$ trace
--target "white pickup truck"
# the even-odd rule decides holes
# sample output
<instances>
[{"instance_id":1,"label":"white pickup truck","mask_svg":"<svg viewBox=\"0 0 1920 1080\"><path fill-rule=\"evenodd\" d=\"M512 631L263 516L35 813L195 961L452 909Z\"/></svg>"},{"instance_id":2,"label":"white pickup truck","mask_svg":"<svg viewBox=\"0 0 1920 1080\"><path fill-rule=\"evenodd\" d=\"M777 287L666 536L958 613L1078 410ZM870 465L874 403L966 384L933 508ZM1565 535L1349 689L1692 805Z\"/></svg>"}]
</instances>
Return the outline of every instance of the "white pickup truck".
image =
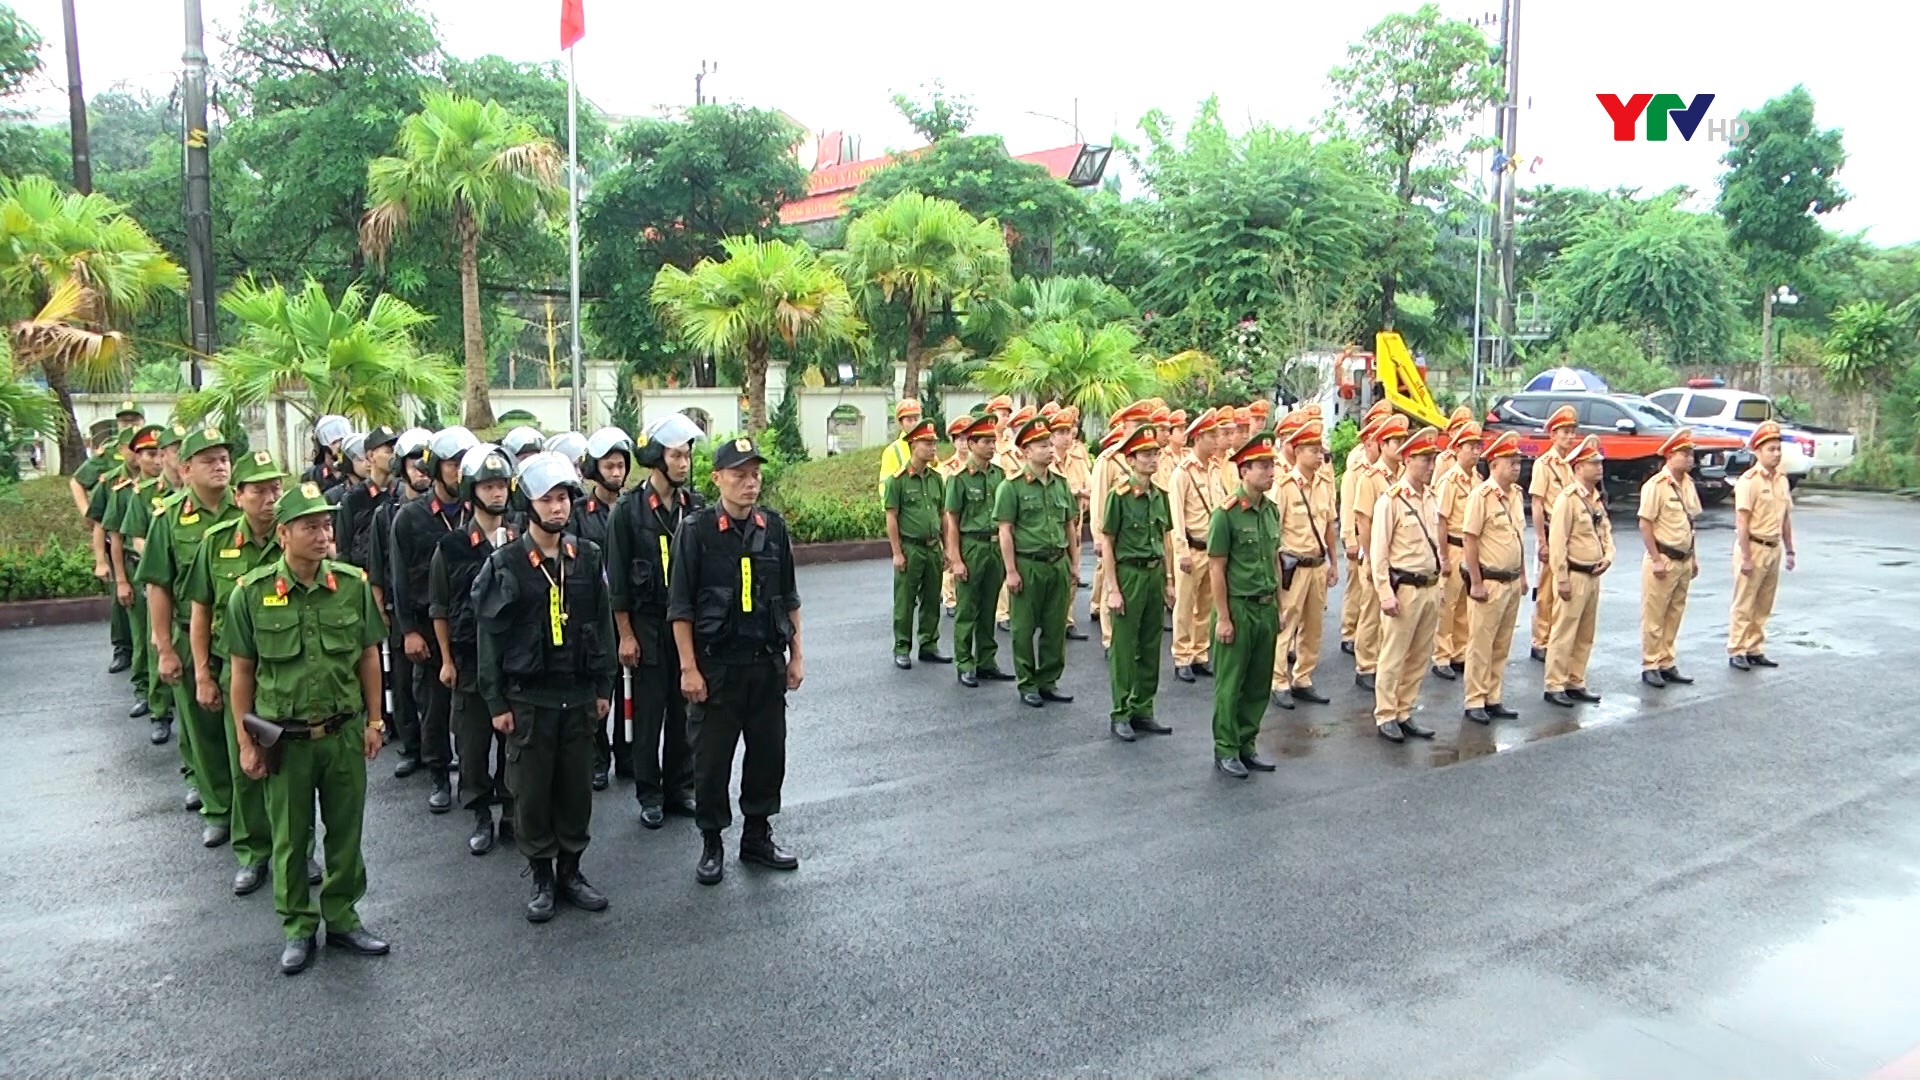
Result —
<instances>
[{"instance_id":1,"label":"white pickup truck","mask_svg":"<svg viewBox=\"0 0 1920 1080\"><path fill-rule=\"evenodd\" d=\"M1759 423L1771 418L1780 421L1783 433L1783 469L1793 486L1806 476L1829 476L1851 463L1855 452L1855 436L1851 433L1799 424L1779 417L1771 400L1760 394L1738 390L1694 386L1668 389L1649 395L1649 399L1695 429L1749 438Z\"/></svg>"}]
</instances>

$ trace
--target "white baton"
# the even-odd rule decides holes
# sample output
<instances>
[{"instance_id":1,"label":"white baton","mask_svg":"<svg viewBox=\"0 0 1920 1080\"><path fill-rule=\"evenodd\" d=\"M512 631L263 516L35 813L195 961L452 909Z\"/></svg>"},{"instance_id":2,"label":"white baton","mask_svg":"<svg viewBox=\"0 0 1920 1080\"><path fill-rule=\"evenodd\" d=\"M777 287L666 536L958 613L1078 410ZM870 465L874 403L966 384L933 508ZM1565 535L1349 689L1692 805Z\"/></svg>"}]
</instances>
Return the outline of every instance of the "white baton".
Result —
<instances>
[{"instance_id":1,"label":"white baton","mask_svg":"<svg viewBox=\"0 0 1920 1080\"><path fill-rule=\"evenodd\" d=\"M631 746L633 740L633 712L632 667L623 666L622 671L624 696L623 703L623 716L625 739Z\"/></svg>"}]
</instances>

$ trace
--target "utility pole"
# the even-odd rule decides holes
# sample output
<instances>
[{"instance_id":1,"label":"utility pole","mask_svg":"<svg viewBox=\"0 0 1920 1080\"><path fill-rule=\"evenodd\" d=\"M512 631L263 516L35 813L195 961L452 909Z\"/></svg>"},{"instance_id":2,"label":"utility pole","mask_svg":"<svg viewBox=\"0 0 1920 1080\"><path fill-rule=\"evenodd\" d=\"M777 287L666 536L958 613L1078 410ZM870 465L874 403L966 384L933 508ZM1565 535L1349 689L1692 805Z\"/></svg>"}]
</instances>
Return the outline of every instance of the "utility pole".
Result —
<instances>
[{"instance_id":1,"label":"utility pole","mask_svg":"<svg viewBox=\"0 0 1920 1080\"><path fill-rule=\"evenodd\" d=\"M82 196L93 192L86 100L82 87L80 53L77 38L77 20L74 0L62 0L66 60L70 106L70 137L72 168L75 188Z\"/></svg>"},{"instance_id":2,"label":"utility pole","mask_svg":"<svg viewBox=\"0 0 1920 1080\"><path fill-rule=\"evenodd\" d=\"M703 105L707 103L704 97L702 88L704 77L708 74L717 72L718 63L702 60L700 72L695 75L696 97L696 105Z\"/></svg>"},{"instance_id":3,"label":"utility pole","mask_svg":"<svg viewBox=\"0 0 1920 1080\"><path fill-rule=\"evenodd\" d=\"M1497 281L1499 292L1497 300L1498 332L1498 362L1502 367L1508 362L1515 325L1515 306L1517 295L1515 276L1516 249L1514 231L1514 207L1517 182L1517 133L1519 48L1521 0L1505 0L1503 7L1503 59L1506 77L1506 99L1502 107L1504 121L1498 129L1502 137L1505 164L1498 193L1499 208Z\"/></svg>"},{"instance_id":4,"label":"utility pole","mask_svg":"<svg viewBox=\"0 0 1920 1080\"><path fill-rule=\"evenodd\" d=\"M216 351L213 260L212 251L208 138L207 59L205 54L200 0L185 0L186 43L183 58L183 132L187 257L190 281L189 322L193 353L192 386L201 387L202 363Z\"/></svg>"}]
</instances>

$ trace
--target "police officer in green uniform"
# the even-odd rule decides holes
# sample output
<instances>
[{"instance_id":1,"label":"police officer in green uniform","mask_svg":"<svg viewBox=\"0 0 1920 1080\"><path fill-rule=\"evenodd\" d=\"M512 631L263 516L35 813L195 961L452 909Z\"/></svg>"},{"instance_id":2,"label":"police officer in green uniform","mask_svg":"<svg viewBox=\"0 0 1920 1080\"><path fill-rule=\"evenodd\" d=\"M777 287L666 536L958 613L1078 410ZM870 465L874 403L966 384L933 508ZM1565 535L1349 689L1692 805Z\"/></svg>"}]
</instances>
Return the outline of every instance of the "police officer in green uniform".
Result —
<instances>
[{"instance_id":1,"label":"police officer in green uniform","mask_svg":"<svg viewBox=\"0 0 1920 1080\"><path fill-rule=\"evenodd\" d=\"M287 474L265 450L238 455L231 469L234 502L242 516L208 529L175 599L191 605L189 636L194 671L193 690L200 707L221 714L231 778L229 822L232 847L239 865L232 884L234 895L250 895L268 880L273 831L266 811L265 786L244 772L238 748L238 735L231 709L229 654L223 636L228 600L241 577L278 559L281 553L273 517ZM318 866L309 862L309 881L318 884Z\"/></svg>"},{"instance_id":2,"label":"police officer in green uniform","mask_svg":"<svg viewBox=\"0 0 1920 1080\"><path fill-rule=\"evenodd\" d=\"M1099 542L1103 580L1099 585L1108 591L1104 610L1112 620L1112 638L1108 658L1112 691L1111 734L1120 741L1133 742L1137 732L1171 734L1171 727L1155 720L1154 711L1162 657L1163 609L1171 605L1173 591L1165 570L1171 561L1172 518L1167 494L1153 481L1161 454L1157 427L1143 424L1121 444L1119 452L1128 470L1108 491Z\"/></svg>"},{"instance_id":3,"label":"police officer in green uniform","mask_svg":"<svg viewBox=\"0 0 1920 1080\"><path fill-rule=\"evenodd\" d=\"M129 714L131 718L154 717L156 726L171 713L163 706L168 694L165 687L154 675L148 603L137 576L146 541L145 531L131 532L128 528L143 524L152 499L161 498L162 454L157 444L161 429L158 425L146 425L129 433L123 474L107 484L98 520L108 542L117 603L126 609L134 645L131 672L136 701Z\"/></svg>"},{"instance_id":4,"label":"police officer in green uniform","mask_svg":"<svg viewBox=\"0 0 1920 1080\"><path fill-rule=\"evenodd\" d=\"M883 499L894 570L893 593L893 650L895 667L910 670L915 637L915 612L918 608L918 656L923 662L948 663L953 659L938 652L940 619L941 537L940 515L944 504L943 479L932 464L937 450L937 428L932 420L921 420L902 434L910 449L907 461L885 482Z\"/></svg>"},{"instance_id":5,"label":"police officer in green uniform","mask_svg":"<svg viewBox=\"0 0 1920 1080\"><path fill-rule=\"evenodd\" d=\"M474 815L474 826L467 843L473 855L486 855L495 843L494 805L500 805L499 840L513 841L513 802L507 776L507 741L493 729L491 715L478 690L478 623L471 588L496 547L518 536L503 523L513 471L512 459L498 445L482 444L467 451L461 460L460 496L470 509L463 529L448 534L437 544L430 569L430 613L442 661L435 677L452 690L450 713L452 733L461 765L459 787L460 805Z\"/></svg>"},{"instance_id":6,"label":"police officer in green uniform","mask_svg":"<svg viewBox=\"0 0 1920 1080\"><path fill-rule=\"evenodd\" d=\"M609 903L580 873L581 854L589 844L592 801L593 725L609 715L614 673L614 637L604 562L598 544L563 535L581 485L572 460L545 451L522 465L517 479L530 508L526 535L492 553L473 586L472 597L478 619L478 685L496 730L507 736L507 781L514 798L515 833L519 850L529 861L536 888L526 910L528 921L543 922L553 917L556 897L584 910L601 912Z\"/></svg>"},{"instance_id":7,"label":"police officer in green uniform","mask_svg":"<svg viewBox=\"0 0 1920 1080\"><path fill-rule=\"evenodd\" d=\"M779 812L786 757L786 693L799 688L804 676L798 594L788 530L780 514L758 505L763 456L751 439L738 438L715 447L712 472L720 499L685 519L672 546L668 616L676 642L683 689L696 742L696 821L704 843L695 879L708 886L723 878L722 832L731 822L729 785L736 748L745 740L739 807L744 818L739 859L782 871L798 869L799 860L773 839L770 817Z\"/></svg>"},{"instance_id":8,"label":"police officer in green uniform","mask_svg":"<svg viewBox=\"0 0 1920 1080\"><path fill-rule=\"evenodd\" d=\"M1213 595L1221 600L1214 629L1215 682L1213 720L1216 770L1235 778L1248 778L1248 770L1274 771L1275 765L1255 752L1255 742L1268 701L1279 623L1279 586L1277 566L1280 539L1277 505L1265 496L1274 479L1273 432L1262 429L1228 457L1240 475L1239 489L1211 515L1207 546Z\"/></svg>"},{"instance_id":9,"label":"police officer in green uniform","mask_svg":"<svg viewBox=\"0 0 1920 1080\"><path fill-rule=\"evenodd\" d=\"M406 654L404 636L393 608L393 517L404 504L427 494L433 487L432 466L426 459L433 433L415 426L400 434L395 444L396 473L390 495L373 513L365 566L369 581L387 626L387 640L382 649L386 741L399 740L402 748L392 775L403 779L422 768L419 703L423 696L416 691L416 667ZM343 543L336 534L336 545Z\"/></svg>"},{"instance_id":10,"label":"police officer in green uniform","mask_svg":"<svg viewBox=\"0 0 1920 1080\"><path fill-rule=\"evenodd\" d=\"M587 438L587 446L578 463L586 489L576 500L567 528L567 534L593 541L606 557L609 549L611 515L632 469L634 445L630 436L616 425L599 429ZM624 720L628 710L625 680L616 677L610 715L596 726L593 789L598 792L608 787L610 770L624 779L632 776L630 748ZM608 561L609 579L614 575L614 564Z\"/></svg>"},{"instance_id":11,"label":"police officer in green uniform","mask_svg":"<svg viewBox=\"0 0 1920 1080\"><path fill-rule=\"evenodd\" d=\"M999 525L999 540L1009 594L1012 638L1017 687L1025 704L1039 709L1047 701L1070 703L1074 698L1056 688L1065 666L1064 646L1071 571L1067 562L1067 525L1079 509L1065 478L1050 469L1054 453L1049 420L1037 417L1021 427L1013 439L1023 465L1021 472L1003 482L996 494L994 516Z\"/></svg>"},{"instance_id":12,"label":"police officer in green uniform","mask_svg":"<svg viewBox=\"0 0 1920 1080\"><path fill-rule=\"evenodd\" d=\"M232 773L219 710L202 706L192 671L187 668L191 606L178 596L209 529L239 519L242 511L232 502L228 488L231 466L228 438L217 427L191 430L180 447L185 485L152 522L136 579L146 586L155 655L155 674L173 690L175 715L179 718L192 752L193 770L202 799L203 844L214 848L228 841Z\"/></svg>"},{"instance_id":13,"label":"police officer in green uniform","mask_svg":"<svg viewBox=\"0 0 1920 1080\"><path fill-rule=\"evenodd\" d=\"M964 435L968 457L959 471L945 481L946 558L955 580L954 655L960 684L975 688L980 680L1005 681L1015 677L997 667L997 642L992 614L1006 572L998 542L995 502L1005 474L993 461L997 448L998 420L991 412L979 411L972 415Z\"/></svg>"},{"instance_id":14,"label":"police officer in green uniform","mask_svg":"<svg viewBox=\"0 0 1920 1080\"><path fill-rule=\"evenodd\" d=\"M229 597L223 634L230 658L230 696L233 715L242 719L235 737L244 774L264 782L266 809L271 825L274 898L285 940L279 963L283 974L297 974L310 966L318 926L324 920L328 947L363 955L385 955L389 945L363 928L356 907L367 886L361 845L368 763L377 756L383 742L368 718L378 714L381 697L378 647L383 625L362 570L331 560L334 514L316 481L306 481L283 493L274 515L281 556L241 577ZM316 799L324 832L325 873L316 900L304 872L314 836ZM245 721L250 713L278 729L272 746L265 746Z\"/></svg>"},{"instance_id":15,"label":"police officer in green uniform","mask_svg":"<svg viewBox=\"0 0 1920 1080\"><path fill-rule=\"evenodd\" d=\"M143 549L153 520L162 515L166 507L183 495L184 483L179 456L180 444L188 430L178 423L164 426L160 434L161 472L156 486L136 487L139 496L127 500L121 508L118 530L137 548ZM165 742L175 717L174 691L171 685L151 674L157 647L148 639L146 656L150 674L146 701L154 729L150 734L150 741ZM144 608L146 604L146 589L136 575L135 592L136 602ZM143 640L151 638L150 623ZM181 747L188 748L188 740L183 736Z\"/></svg>"}]
</instances>

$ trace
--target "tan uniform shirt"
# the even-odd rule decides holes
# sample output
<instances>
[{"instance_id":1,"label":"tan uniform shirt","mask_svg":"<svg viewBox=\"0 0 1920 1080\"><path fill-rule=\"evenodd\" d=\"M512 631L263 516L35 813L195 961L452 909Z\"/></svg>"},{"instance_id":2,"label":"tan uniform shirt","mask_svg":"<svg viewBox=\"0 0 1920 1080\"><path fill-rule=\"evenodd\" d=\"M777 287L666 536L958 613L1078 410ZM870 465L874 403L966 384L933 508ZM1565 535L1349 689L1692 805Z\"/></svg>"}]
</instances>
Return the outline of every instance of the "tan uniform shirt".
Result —
<instances>
[{"instance_id":1,"label":"tan uniform shirt","mask_svg":"<svg viewBox=\"0 0 1920 1080\"><path fill-rule=\"evenodd\" d=\"M1083 461L1077 459L1070 451L1065 456L1057 455L1052 470L1066 480L1072 494L1085 506L1091 497L1091 482L1090 469Z\"/></svg>"},{"instance_id":2,"label":"tan uniform shirt","mask_svg":"<svg viewBox=\"0 0 1920 1080\"><path fill-rule=\"evenodd\" d=\"M1663 468L1643 484L1637 517L1650 522L1656 543L1677 551L1692 553L1695 545L1694 522L1703 511L1691 476L1684 476L1677 481L1667 469ZM1681 558L1668 553L1669 558Z\"/></svg>"},{"instance_id":3,"label":"tan uniform shirt","mask_svg":"<svg viewBox=\"0 0 1920 1080\"><path fill-rule=\"evenodd\" d=\"M1478 537L1481 570L1518 571L1523 569L1524 555L1523 536L1525 513L1522 503L1524 497L1517 484L1504 490L1491 478L1476 486L1465 502L1461 533Z\"/></svg>"},{"instance_id":4,"label":"tan uniform shirt","mask_svg":"<svg viewBox=\"0 0 1920 1080\"><path fill-rule=\"evenodd\" d=\"M1555 524L1550 533L1550 563L1556 581L1564 579L1572 562L1590 566L1613 559L1614 555L1610 524L1604 500L1596 493L1590 498L1577 482L1562 490L1551 518Z\"/></svg>"},{"instance_id":5,"label":"tan uniform shirt","mask_svg":"<svg viewBox=\"0 0 1920 1080\"><path fill-rule=\"evenodd\" d=\"M1353 512L1348 523L1350 535L1349 548L1356 546L1364 548L1371 554L1374 549L1370 536L1360 534L1359 518L1363 515L1371 515L1380 499L1392 484L1382 464L1367 464L1363 462L1355 475L1353 491ZM1378 522L1371 522L1370 527L1377 527Z\"/></svg>"},{"instance_id":6,"label":"tan uniform shirt","mask_svg":"<svg viewBox=\"0 0 1920 1080\"><path fill-rule=\"evenodd\" d=\"M1279 509L1281 551L1300 557L1318 558L1331 554L1324 547L1327 527L1332 522L1335 510L1332 485L1321 480L1325 469L1317 470L1313 479L1307 480L1296 468L1288 472L1273 488Z\"/></svg>"},{"instance_id":7,"label":"tan uniform shirt","mask_svg":"<svg viewBox=\"0 0 1920 1080\"><path fill-rule=\"evenodd\" d=\"M1395 569L1405 572L1433 576L1440 572L1437 545L1445 541L1434 533L1437 521L1437 505L1431 485L1417 494L1410 483L1402 480L1395 482L1380 495L1372 511L1369 567L1375 589L1382 598L1393 595L1389 571Z\"/></svg>"},{"instance_id":8,"label":"tan uniform shirt","mask_svg":"<svg viewBox=\"0 0 1920 1080\"><path fill-rule=\"evenodd\" d=\"M1793 503L1787 478L1779 471L1767 476L1759 466L1755 466L1742 475L1735 485L1735 511L1749 511L1749 536L1765 541L1777 542L1781 539L1785 518Z\"/></svg>"},{"instance_id":9,"label":"tan uniform shirt","mask_svg":"<svg viewBox=\"0 0 1920 1080\"><path fill-rule=\"evenodd\" d=\"M1552 512L1562 492L1568 487L1577 486L1572 469L1558 449L1549 447L1534 463L1528 493L1530 497L1537 496L1542 498L1549 514L1549 528L1552 522Z\"/></svg>"},{"instance_id":10,"label":"tan uniform shirt","mask_svg":"<svg viewBox=\"0 0 1920 1080\"><path fill-rule=\"evenodd\" d=\"M1176 559L1196 554L1205 557L1207 549L1206 540L1212 513L1225 500L1214 482L1215 475L1209 463L1203 463L1190 453L1177 464L1168 493L1173 527L1173 545Z\"/></svg>"},{"instance_id":11,"label":"tan uniform shirt","mask_svg":"<svg viewBox=\"0 0 1920 1080\"><path fill-rule=\"evenodd\" d=\"M1465 535L1466 504L1476 485L1477 475L1467 473L1455 462L1448 465L1446 471L1436 483L1439 512L1447 520L1448 536L1457 538Z\"/></svg>"}]
</instances>

